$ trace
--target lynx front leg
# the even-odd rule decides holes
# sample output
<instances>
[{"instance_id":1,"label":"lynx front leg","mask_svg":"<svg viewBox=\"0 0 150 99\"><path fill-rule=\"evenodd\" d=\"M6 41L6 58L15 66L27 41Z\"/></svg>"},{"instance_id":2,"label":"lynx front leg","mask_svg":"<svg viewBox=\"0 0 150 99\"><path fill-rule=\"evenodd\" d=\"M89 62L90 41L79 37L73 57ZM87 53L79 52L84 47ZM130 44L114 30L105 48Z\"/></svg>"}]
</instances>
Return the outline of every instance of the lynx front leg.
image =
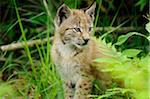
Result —
<instances>
[{"instance_id":1,"label":"lynx front leg","mask_svg":"<svg viewBox=\"0 0 150 99\"><path fill-rule=\"evenodd\" d=\"M89 80L88 78L86 79L81 79L77 82L75 90L75 94L74 99L91 99L87 96L90 95L92 87L92 80Z\"/></svg>"},{"instance_id":2,"label":"lynx front leg","mask_svg":"<svg viewBox=\"0 0 150 99\"><path fill-rule=\"evenodd\" d=\"M69 81L65 81L63 86L64 88L64 96L65 98L63 99L73 99L74 91L74 86L76 86Z\"/></svg>"}]
</instances>

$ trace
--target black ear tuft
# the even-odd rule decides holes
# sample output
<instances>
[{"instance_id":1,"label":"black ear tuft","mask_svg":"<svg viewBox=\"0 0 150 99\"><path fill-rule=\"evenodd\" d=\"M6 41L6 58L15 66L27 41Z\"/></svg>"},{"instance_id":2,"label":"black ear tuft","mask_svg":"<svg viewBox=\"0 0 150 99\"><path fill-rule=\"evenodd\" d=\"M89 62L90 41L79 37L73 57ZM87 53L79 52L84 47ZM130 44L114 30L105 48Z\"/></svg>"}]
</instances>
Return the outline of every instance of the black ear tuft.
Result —
<instances>
[{"instance_id":1,"label":"black ear tuft","mask_svg":"<svg viewBox=\"0 0 150 99\"><path fill-rule=\"evenodd\" d=\"M96 2L94 2L90 8L85 11L92 19L93 21L94 19L95 10L96 6Z\"/></svg>"},{"instance_id":2,"label":"black ear tuft","mask_svg":"<svg viewBox=\"0 0 150 99\"><path fill-rule=\"evenodd\" d=\"M71 11L69 7L64 4L61 6L60 7L57 12L57 14L55 19L55 23L58 27L59 26L61 25L63 21L67 19L71 13Z\"/></svg>"}]
</instances>

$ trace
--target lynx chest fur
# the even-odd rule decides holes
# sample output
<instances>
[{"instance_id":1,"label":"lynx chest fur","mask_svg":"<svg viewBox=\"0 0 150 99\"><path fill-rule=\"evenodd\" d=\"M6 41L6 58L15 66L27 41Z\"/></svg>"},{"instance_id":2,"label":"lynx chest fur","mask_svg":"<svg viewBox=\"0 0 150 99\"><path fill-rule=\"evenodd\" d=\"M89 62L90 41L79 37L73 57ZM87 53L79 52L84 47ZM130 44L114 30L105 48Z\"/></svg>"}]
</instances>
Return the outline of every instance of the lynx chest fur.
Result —
<instances>
[{"instance_id":1,"label":"lynx chest fur","mask_svg":"<svg viewBox=\"0 0 150 99\"><path fill-rule=\"evenodd\" d=\"M76 83L81 77L92 76L88 74L91 72L90 67L90 65L92 61L92 57L94 53L92 53L93 49L92 49L88 46L85 47L83 51L83 49L71 48L73 49L67 48L69 47L68 45L64 45L64 44L60 42L60 44L55 44L54 47L55 45L57 49L52 50L53 52L52 51L53 56L56 56L53 58L59 72L62 77L62 79L66 81L66 80L70 80L72 83ZM89 41L89 45L90 44L93 42Z\"/></svg>"}]
</instances>

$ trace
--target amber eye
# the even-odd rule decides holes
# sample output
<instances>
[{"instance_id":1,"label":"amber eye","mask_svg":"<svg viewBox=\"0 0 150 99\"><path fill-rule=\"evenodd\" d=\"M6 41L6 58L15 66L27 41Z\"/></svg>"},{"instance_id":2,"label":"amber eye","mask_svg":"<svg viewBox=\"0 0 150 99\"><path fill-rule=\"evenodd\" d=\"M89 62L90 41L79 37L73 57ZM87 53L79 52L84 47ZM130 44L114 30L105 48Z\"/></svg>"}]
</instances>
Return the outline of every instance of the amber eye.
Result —
<instances>
[{"instance_id":1,"label":"amber eye","mask_svg":"<svg viewBox=\"0 0 150 99\"><path fill-rule=\"evenodd\" d=\"M75 28L73 29L77 32L81 32L81 29L79 28Z\"/></svg>"},{"instance_id":2,"label":"amber eye","mask_svg":"<svg viewBox=\"0 0 150 99\"><path fill-rule=\"evenodd\" d=\"M89 31L88 29L89 32L93 30L91 29L94 27L89 27Z\"/></svg>"},{"instance_id":3,"label":"amber eye","mask_svg":"<svg viewBox=\"0 0 150 99\"><path fill-rule=\"evenodd\" d=\"M70 29L71 28L67 28L65 29L66 31Z\"/></svg>"}]
</instances>

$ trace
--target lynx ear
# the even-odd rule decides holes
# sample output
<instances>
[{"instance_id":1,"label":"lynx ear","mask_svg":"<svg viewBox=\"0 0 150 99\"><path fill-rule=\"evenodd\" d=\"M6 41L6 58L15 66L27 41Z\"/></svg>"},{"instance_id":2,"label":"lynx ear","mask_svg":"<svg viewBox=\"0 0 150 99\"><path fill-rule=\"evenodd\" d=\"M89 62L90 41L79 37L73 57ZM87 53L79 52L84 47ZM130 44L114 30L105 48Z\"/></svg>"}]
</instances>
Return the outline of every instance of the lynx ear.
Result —
<instances>
[{"instance_id":1,"label":"lynx ear","mask_svg":"<svg viewBox=\"0 0 150 99\"><path fill-rule=\"evenodd\" d=\"M63 21L65 20L70 16L71 12L70 8L64 4L62 5L61 5L57 12L57 14L55 18L55 24L56 26L60 26Z\"/></svg>"},{"instance_id":2,"label":"lynx ear","mask_svg":"<svg viewBox=\"0 0 150 99\"><path fill-rule=\"evenodd\" d=\"M85 11L92 19L93 21L94 19L95 10L96 6L96 2L94 2L90 8L89 8Z\"/></svg>"}]
</instances>

